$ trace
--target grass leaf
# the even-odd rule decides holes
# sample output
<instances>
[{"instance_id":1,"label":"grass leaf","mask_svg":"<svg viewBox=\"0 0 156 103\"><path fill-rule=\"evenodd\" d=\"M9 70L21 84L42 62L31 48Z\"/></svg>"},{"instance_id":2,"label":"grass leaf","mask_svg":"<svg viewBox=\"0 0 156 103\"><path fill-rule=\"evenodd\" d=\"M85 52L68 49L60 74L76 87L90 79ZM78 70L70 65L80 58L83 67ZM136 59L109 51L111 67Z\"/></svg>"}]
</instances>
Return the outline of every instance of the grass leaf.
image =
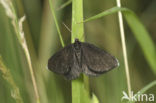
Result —
<instances>
[{"instance_id":1,"label":"grass leaf","mask_svg":"<svg viewBox=\"0 0 156 103\"><path fill-rule=\"evenodd\" d=\"M59 35L60 40L63 47L65 46L61 33L58 23L55 13L53 6L52 0L49 0L50 8L54 19L57 30L57 31Z\"/></svg>"},{"instance_id":2,"label":"grass leaf","mask_svg":"<svg viewBox=\"0 0 156 103\"><path fill-rule=\"evenodd\" d=\"M99 103L99 101L95 94L93 92L92 96L92 100L91 103Z\"/></svg>"},{"instance_id":3,"label":"grass leaf","mask_svg":"<svg viewBox=\"0 0 156 103\"><path fill-rule=\"evenodd\" d=\"M72 3L72 0L68 0L68 1L61 5L57 10L59 10L63 9L68 6L68 5Z\"/></svg>"},{"instance_id":4,"label":"grass leaf","mask_svg":"<svg viewBox=\"0 0 156 103\"><path fill-rule=\"evenodd\" d=\"M156 85L156 80L153 81L147 85L135 94L135 98L138 98L138 96L144 93L151 88ZM136 103L133 101L128 101L131 103Z\"/></svg>"},{"instance_id":5,"label":"grass leaf","mask_svg":"<svg viewBox=\"0 0 156 103\"><path fill-rule=\"evenodd\" d=\"M98 19L104 16L111 15L109 14L117 13L119 11L125 11L129 9L125 8L114 7L112 8L107 10L96 15L84 20L83 22L86 22Z\"/></svg>"},{"instance_id":6,"label":"grass leaf","mask_svg":"<svg viewBox=\"0 0 156 103\"><path fill-rule=\"evenodd\" d=\"M140 21L136 15L132 11L128 10L129 11L125 11L124 14L126 20L131 29L134 34L135 37L143 51L145 57L148 63L155 74L156 74L156 51L154 43L152 40L152 37L151 39L150 35L144 26Z\"/></svg>"},{"instance_id":7,"label":"grass leaf","mask_svg":"<svg viewBox=\"0 0 156 103\"><path fill-rule=\"evenodd\" d=\"M139 93L142 94L144 93L151 88L156 85L156 80L153 81L140 90Z\"/></svg>"}]
</instances>

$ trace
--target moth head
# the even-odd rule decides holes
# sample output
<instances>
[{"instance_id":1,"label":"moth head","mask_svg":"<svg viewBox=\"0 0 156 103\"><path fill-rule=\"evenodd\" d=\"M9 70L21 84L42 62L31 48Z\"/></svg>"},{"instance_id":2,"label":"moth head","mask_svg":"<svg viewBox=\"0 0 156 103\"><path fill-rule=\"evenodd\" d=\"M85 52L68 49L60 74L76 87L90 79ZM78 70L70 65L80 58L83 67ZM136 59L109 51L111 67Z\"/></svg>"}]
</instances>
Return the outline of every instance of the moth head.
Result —
<instances>
[{"instance_id":1,"label":"moth head","mask_svg":"<svg viewBox=\"0 0 156 103\"><path fill-rule=\"evenodd\" d=\"M81 43L80 42L77 38L75 39L74 48L76 50L80 50Z\"/></svg>"}]
</instances>

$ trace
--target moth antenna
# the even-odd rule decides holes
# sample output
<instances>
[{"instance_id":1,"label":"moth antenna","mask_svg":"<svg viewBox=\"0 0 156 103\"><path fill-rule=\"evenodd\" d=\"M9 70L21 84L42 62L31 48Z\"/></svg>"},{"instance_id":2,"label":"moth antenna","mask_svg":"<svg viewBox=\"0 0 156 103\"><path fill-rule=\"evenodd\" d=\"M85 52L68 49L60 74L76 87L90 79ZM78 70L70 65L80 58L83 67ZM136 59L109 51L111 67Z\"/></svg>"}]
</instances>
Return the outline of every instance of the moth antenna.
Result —
<instances>
[{"instance_id":1,"label":"moth antenna","mask_svg":"<svg viewBox=\"0 0 156 103\"><path fill-rule=\"evenodd\" d=\"M72 33L72 32L68 26L63 22L62 24L65 26L68 31ZM80 37L80 38L85 40L86 36L87 35L82 35L82 37Z\"/></svg>"},{"instance_id":2,"label":"moth antenna","mask_svg":"<svg viewBox=\"0 0 156 103\"><path fill-rule=\"evenodd\" d=\"M62 24L66 27L66 29L72 33L72 32L67 25L63 22Z\"/></svg>"}]
</instances>

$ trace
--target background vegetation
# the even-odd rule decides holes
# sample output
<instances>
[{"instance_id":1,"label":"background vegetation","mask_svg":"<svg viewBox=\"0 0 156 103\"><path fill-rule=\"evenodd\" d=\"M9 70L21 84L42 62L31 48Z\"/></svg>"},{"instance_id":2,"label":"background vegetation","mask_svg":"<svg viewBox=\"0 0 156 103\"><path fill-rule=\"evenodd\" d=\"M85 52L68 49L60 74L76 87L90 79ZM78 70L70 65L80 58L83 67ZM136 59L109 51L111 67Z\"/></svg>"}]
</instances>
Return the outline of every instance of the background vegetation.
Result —
<instances>
[{"instance_id":1,"label":"background vegetation","mask_svg":"<svg viewBox=\"0 0 156 103\"><path fill-rule=\"evenodd\" d=\"M72 93L76 92L71 89L75 84L65 80L62 76L53 73L47 70L47 61L50 57L52 55L62 47L55 23L50 9L48 0L10 0L12 1L19 19L25 14L26 18L23 29L25 33L25 36L30 53L30 55L39 93L40 99L40 103L72 103ZM155 59L156 55L152 55L151 48L156 47L156 0L122 0L122 6L131 9L138 17L141 22L145 28L140 28L134 20L127 21L127 18L131 18L130 15L125 15L124 21L125 33L128 57L132 90L136 93L146 85L155 80L156 76L156 63ZM98 99L100 103L121 103L122 91L127 91L127 84L125 71L124 66L123 56L120 35L118 22L117 13L115 13L96 20L84 23L84 36L79 36L79 38L86 41L106 50L118 58L120 63L120 67L113 70L105 74L98 77L89 77L90 88L90 92L94 93ZM0 103L14 103L23 101L25 103L36 103L35 95L27 61L27 59L21 46L16 35L14 28L10 19L6 14L4 7L0 3L0 54L2 58L5 65L6 66L2 65L2 60L1 63L0 68L4 68L11 72L4 71L0 69ZM68 27L74 26L72 24L72 5L70 4L66 7L62 9L58 8L67 1L61 0L53 0L53 7L55 10L56 16L65 45L71 43L71 33L62 25L63 21ZM83 0L83 15L84 19L91 17L106 10L116 6L116 0ZM146 91L147 94L151 93L156 95L156 86ZM148 30L146 37L141 34L145 34L144 30ZM81 31L81 26L77 28ZM140 33L138 35L137 29ZM20 99L16 98L20 96Z\"/></svg>"}]
</instances>

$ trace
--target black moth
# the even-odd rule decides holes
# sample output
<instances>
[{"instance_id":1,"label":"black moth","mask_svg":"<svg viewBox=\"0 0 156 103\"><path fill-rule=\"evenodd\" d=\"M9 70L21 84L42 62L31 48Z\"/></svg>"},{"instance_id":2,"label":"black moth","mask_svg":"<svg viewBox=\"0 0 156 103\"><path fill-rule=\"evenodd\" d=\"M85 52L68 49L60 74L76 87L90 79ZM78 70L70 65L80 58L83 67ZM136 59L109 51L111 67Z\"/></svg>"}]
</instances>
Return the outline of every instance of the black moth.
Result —
<instances>
[{"instance_id":1,"label":"black moth","mask_svg":"<svg viewBox=\"0 0 156 103\"><path fill-rule=\"evenodd\" d=\"M119 64L117 59L105 51L91 44L85 42L81 42L77 39L75 39L75 43L69 45L65 47L61 50L53 55L48 61L48 68L52 71L56 73L64 75L67 80L77 79L76 78L82 73L84 73L89 76L96 76L106 72L118 66Z\"/></svg>"}]
</instances>

